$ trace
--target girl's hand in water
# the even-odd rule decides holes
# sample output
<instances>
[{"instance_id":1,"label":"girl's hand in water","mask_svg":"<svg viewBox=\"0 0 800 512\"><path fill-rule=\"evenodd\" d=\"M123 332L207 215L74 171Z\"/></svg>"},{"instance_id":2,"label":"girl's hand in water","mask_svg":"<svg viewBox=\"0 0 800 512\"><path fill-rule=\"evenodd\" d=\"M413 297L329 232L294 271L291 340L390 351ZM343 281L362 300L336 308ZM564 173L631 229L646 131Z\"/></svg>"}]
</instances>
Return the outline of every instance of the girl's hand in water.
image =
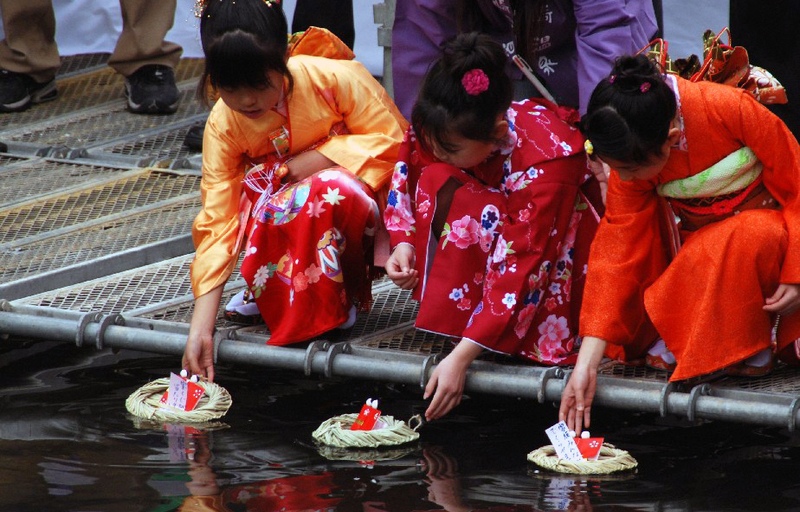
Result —
<instances>
[{"instance_id":1,"label":"girl's hand in water","mask_svg":"<svg viewBox=\"0 0 800 512\"><path fill-rule=\"evenodd\" d=\"M778 287L774 294L770 297L766 298L765 303L764 310L772 313L776 313L782 315L787 315L797 310L800 306L800 284L786 284L782 283Z\"/></svg>"},{"instance_id":2,"label":"girl's hand in water","mask_svg":"<svg viewBox=\"0 0 800 512\"><path fill-rule=\"evenodd\" d=\"M415 248L409 244L403 243L396 247L385 264L385 269L389 278L401 289L411 289L415 287L419 281L418 272L414 267L415 261Z\"/></svg>"}]
</instances>

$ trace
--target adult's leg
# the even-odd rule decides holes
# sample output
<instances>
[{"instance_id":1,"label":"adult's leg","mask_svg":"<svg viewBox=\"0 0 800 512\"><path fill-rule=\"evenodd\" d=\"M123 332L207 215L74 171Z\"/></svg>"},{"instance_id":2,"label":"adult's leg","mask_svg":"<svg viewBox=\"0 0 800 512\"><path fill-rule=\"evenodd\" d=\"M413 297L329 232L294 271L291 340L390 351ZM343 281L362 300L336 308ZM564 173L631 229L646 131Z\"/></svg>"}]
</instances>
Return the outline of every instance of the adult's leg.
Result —
<instances>
[{"instance_id":1,"label":"adult's leg","mask_svg":"<svg viewBox=\"0 0 800 512\"><path fill-rule=\"evenodd\" d=\"M123 22L123 28L113 53L108 62L109 66L124 76L129 76L141 67L149 64L166 66L174 69L178 63L182 54L182 48L178 45L165 40L166 34L173 26L177 0L120 0Z\"/></svg>"},{"instance_id":2,"label":"adult's leg","mask_svg":"<svg viewBox=\"0 0 800 512\"><path fill-rule=\"evenodd\" d=\"M0 69L30 75L38 84L53 80L60 65L60 60L55 38L56 23L51 0L0 0L0 11L6 38L0 42Z\"/></svg>"}]
</instances>

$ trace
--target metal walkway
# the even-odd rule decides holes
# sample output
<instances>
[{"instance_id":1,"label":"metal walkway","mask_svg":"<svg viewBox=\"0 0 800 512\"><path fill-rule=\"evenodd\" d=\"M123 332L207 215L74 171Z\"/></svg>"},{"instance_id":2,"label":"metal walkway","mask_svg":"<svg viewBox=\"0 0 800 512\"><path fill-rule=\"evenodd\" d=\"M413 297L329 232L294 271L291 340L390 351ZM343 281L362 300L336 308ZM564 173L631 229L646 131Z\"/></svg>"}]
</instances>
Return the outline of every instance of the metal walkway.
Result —
<instances>
[{"instance_id":1,"label":"metal walkway","mask_svg":"<svg viewBox=\"0 0 800 512\"><path fill-rule=\"evenodd\" d=\"M106 67L106 54L64 58L58 84L60 95L56 101L36 106L23 113L0 116L0 334L109 348L126 348L181 357L193 306L188 269L192 256L190 225L199 207L200 156L181 146L189 126L205 119L206 113L193 96L202 65L200 60L183 60L175 73L182 96L178 112L170 116L132 115L125 110L122 78ZM218 320L217 361L290 369L303 373L377 380L424 386L435 363L450 350L450 340L413 329L416 306L409 296L384 279L374 285L374 307L369 314L360 315L353 329L297 347L273 347L265 344L268 334L263 326L242 327ZM758 379L726 379L692 387L669 384L665 372L608 364L600 377L596 405L696 419L721 420L795 429L800 415L800 370L779 367L771 376ZM465 391L521 397L542 402L558 401L570 369L536 367L489 354L472 364ZM225 299L244 287L240 276L233 275L226 289Z\"/></svg>"}]
</instances>

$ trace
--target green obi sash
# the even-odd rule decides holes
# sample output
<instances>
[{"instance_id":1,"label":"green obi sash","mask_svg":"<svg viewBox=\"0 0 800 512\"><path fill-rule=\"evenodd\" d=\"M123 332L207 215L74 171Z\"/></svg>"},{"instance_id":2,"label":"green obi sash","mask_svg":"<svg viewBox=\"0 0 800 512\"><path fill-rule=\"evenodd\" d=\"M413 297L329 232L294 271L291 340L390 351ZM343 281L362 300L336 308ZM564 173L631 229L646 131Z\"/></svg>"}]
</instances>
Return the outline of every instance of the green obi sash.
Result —
<instances>
[{"instance_id":1,"label":"green obi sash","mask_svg":"<svg viewBox=\"0 0 800 512\"><path fill-rule=\"evenodd\" d=\"M664 183L657 186L657 193L664 197L683 199L729 195L743 190L755 182L762 173L762 165L752 150L747 147L742 147L698 174L685 178Z\"/></svg>"}]
</instances>

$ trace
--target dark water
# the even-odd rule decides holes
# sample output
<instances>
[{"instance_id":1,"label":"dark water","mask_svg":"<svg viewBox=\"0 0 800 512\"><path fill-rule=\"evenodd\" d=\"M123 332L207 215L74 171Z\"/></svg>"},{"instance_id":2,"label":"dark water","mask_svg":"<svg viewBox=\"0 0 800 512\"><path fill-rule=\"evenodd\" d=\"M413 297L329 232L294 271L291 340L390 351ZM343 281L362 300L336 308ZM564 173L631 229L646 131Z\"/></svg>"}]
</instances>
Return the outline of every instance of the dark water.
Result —
<instances>
[{"instance_id":1,"label":"dark water","mask_svg":"<svg viewBox=\"0 0 800 512\"><path fill-rule=\"evenodd\" d=\"M637 471L608 477L574 477L540 471L526 460L527 453L548 442L543 430L556 421L554 406L507 398L472 397L446 419L420 428L421 440L404 450L382 451L374 462L326 459L314 446L310 434L322 421L336 415L356 411L367 397L378 398L385 413L405 420L425 409L419 392L402 386L309 377L282 371L243 367L219 367L217 381L230 391L235 404L217 427L196 432L175 426L145 425L133 420L124 407L125 398L142 384L176 370L179 359L123 351L117 354L55 343L0 340L0 511L239 511L262 510L421 511L425 510L518 512L543 510L651 511L800 510L800 437L784 430L720 423L689 424L684 421L612 410L597 410L592 432L629 451L640 462Z\"/></svg>"}]
</instances>

